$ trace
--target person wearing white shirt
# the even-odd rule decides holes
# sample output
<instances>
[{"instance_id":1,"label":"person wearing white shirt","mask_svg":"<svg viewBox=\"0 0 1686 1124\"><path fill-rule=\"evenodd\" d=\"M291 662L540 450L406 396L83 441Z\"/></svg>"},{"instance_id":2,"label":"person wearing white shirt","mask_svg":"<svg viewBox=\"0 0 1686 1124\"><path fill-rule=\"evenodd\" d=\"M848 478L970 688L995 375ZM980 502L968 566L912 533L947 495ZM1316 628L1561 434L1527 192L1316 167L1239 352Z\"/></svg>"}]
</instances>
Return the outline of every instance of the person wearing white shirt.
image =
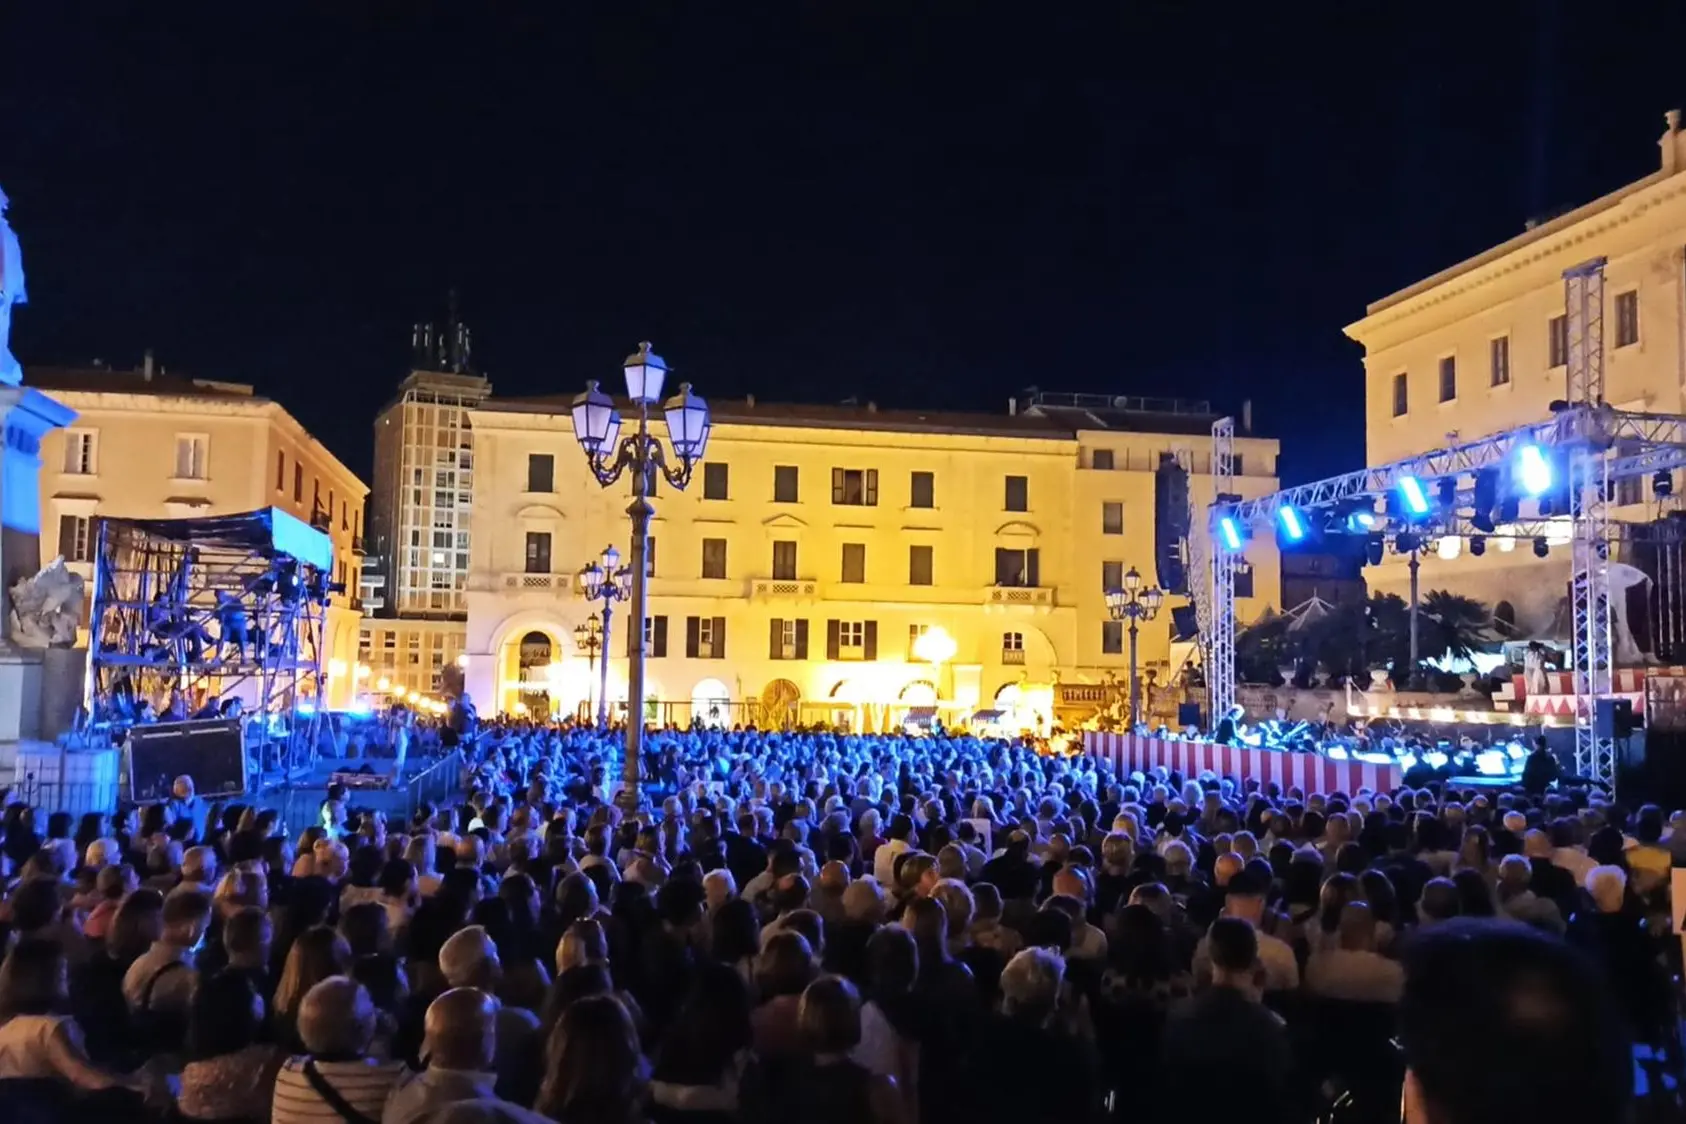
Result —
<instances>
[{"instance_id":1,"label":"person wearing white shirt","mask_svg":"<svg viewBox=\"0 0 1686 1124\"><path fill-rule=\"evenodd\" d=\"M1265 889L1250 872L1243 870L1232 875L1226 886L1224 915L1248 921L1254 927L1258 953L1258 961L1265 974L1263 991L1294 991L1300 984L1299 964L1292 948L1287 942L1261 931L1266 902ZM1192 966L1197 984L1204 986L1212 980L1212 970L1208 940L1203 936L1195 950Z\"/></svg>"},{"instance_id":2,"label":"person wearing white shirt","mask_svg":"<svg viewBox=\"0 0 1686 1124\"><path fill-rule=\"evenodd\" d=\"M1350 902L1343 909L1339 920L1338 943L1335 947L1313 951L1307 965L1305 979L1307 991L1321 998L1354 1002L1395 1004L1399 1001L1404 985L1404 970L1400 964L1375 952L1376 923L1366 902Z\"/></svg>"}]
</instances>

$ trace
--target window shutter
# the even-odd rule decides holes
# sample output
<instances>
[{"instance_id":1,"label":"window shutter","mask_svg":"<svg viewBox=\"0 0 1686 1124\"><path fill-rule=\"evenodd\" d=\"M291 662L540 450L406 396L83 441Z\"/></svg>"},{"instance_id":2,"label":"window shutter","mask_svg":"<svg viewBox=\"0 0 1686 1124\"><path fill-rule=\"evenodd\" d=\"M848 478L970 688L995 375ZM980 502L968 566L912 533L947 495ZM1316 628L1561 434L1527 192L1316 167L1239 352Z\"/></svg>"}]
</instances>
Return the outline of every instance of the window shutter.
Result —
<instances>
[{"instance_id":1,"label":"window shutter","mask_svg":"<svg viewBox=\"0 0 1686 1124\"><path fill-rule=\"evenodd\" d=\"M625 628L625 653L628 658L636 654L636 648L639 632L636 621L629 616Z\"/></svg>"},{"instance_id":2,"label":"window shutter","mask_svg":"<svg viewBox=\"0 0 1686 1124\"><path fill-rule=\"evenodd\" d=\"M809 622L805 619L796 619L795 624L795 654L797 659L805 661L808 657L808 636Z\"/></svg>"},{"instance_id":3,"label":"window shutter","mask_svg":"<svg viewBox=\"0 0 1686 1124\"><path fill-rule=\"evenodd\" d=\"M1039 575L1039 549L1033 548L1026 551L1026 584L1031 587L1036 587L1040 586Z\"/></svg>"},{"instance_id":4,"label":"window shutter","mask_svg":"<svg viewBox=\"0 0 1686 1124\"><path fill-rule=\"evenodd\" d=\"M713 644L712 659L724 659L726 655L725 634L726 636L725 619L722 615L713 618Z\"/></svg>"},{"instance_id":5,"label":"window shutter","mask_svg":"<svg viewBox=\"0 0 1686 1124\"><path fill-rule=\"evenodd\" d=\"M667 653L667 617L664 615L653 617L652 656L656 658L665 658Z\"/></svg>"},{"instance_id":6,"label":"window shutter","mask_svg":"<svg viewBox=\"0 0 1686 1124\"><path fill-rule=\"evenodd\" d=\"M695 616L688 616L686 620L685 656L694 659L698 657L700 638L700 619Z\"/></svg>"},{"instance_id":7,"label":"window shutter","mask_svg":"<svg viewBox=\"0 0 1686 1124\"><path fill-rule=\"evenodd\" d=\"M773 618L770 622L769 653L769 659L778 660L783 658L782 645L782 630L783 620L779 618Z\"/></svg>"},{"instance_id":8,"label":"window shutter","mask_svg":"<svg viewBox=\"0 0 1686 1124\"><path fill-rule=\"evenodd\" d=\"M835 661L840 657L840 620L830 618L827 622L826 651L826 659Z\"/></svg>"},{"instance_id":9,"label":"window shutter","mask_svg":"<svg viewBox=\"0 0 1686 1124\"><path fill-rule=\"evenodd\" d=\"M841 468L832 468L832 503L839 504L844 503L845 489L844 483L845 477L845 470Z\"/></svg>"},{"instance_id":10,"label":"window shutter","mask_svg":"<svg viewBox=\"0 0 1686 1124\"><path fill-rule=\"evenodd\" d=\"M867 469L864 473L864 502L866 506L876 506L878 498L878 473L876 469Z\"/></svg>"},{"instance_id":11,"label":"window shutter","mask_svg":"<svg viewBox=\"0 0 1686 1124\"><path fill-rule=\"evenodd\" d=\"M59 522L58 553L68 560L78 560L76 544L77 524L77 517L73 515L62 515Z\"/></svg>"},{"instance_id":12,"label":"window shutter","mask_svg":"<svg viewBox=\"0 0 1686 1124\"><path fill-rule=\"evenodd\" d=\"M876 660L877 650L877 621L869 620L864 623L864 659L869 660Z\"/></svg>"}]
</instances>

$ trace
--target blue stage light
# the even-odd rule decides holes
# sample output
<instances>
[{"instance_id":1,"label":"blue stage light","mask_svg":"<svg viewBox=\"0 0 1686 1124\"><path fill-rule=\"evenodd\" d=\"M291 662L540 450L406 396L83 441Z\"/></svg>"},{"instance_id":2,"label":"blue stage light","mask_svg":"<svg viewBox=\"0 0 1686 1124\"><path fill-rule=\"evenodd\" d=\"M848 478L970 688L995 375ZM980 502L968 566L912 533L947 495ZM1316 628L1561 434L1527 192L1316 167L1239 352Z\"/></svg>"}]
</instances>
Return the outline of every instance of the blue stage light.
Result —
<instances>
[{"instance_id":1,"label":"blue stage light","mask_svg":"<svg viewBox=\"0 0 1686 1124\"><path fill-rule=\"evenodd\" d=\"M1240 525L1233 517L1224 516L1219 519L1219 530L1221 542L1225 548L1231 551L1238 551L1242 549L1244 544L1244 536Z\"/></svg>"},{"instance_id":2,"label":"blue stage light","mask_svg":"<svg viewBox=\"0 0 1686 1124\"><path fill-rule=\"evenodd\" d=\"M1553 481L1553 470L1549 459L1537 445L1528 444L1520 447L1517 453L1517 478L1524 492L1531 497L1538 497L1551 489Z\"/></svg>"},{"instance_id":3,"label":"blue stage light","mask_svg":"<svg viewBox=\"0 0 1686 1124\"><path fill-rule=\"evenodd\" d=\"M1398 483L1399 493L1405 505L1407 514L1411 516L1422 516L1428 514L1432 505L1421 481L1414 477L1405 476Z\"/></svg>"},{"instance_id":4,"label":"blue stage light","mask_svg":"<svg viewBox=\"0 0 1686 1124\"><path fill-rule=\"evenodd\" d=\"M1363 533L1372 530L1377 524L1377 519L1373 511L1368 509L1361 509L1349 513L1346 518L1346 528L1349 533Z\"/></svg>"},{"instance_id":5,"label":"blue stage light","mask_svg":"<svg viewBox=\"0 0 1686 1124\"><path fill-rule=\"evenodd\" d=\"M1292 506L1284 506L1279 508L1277 514L1284 537L1289 542L1299 542L1305 537L1306 531L1305 526L1299 513Z\"/></svg>"}]
</instances>

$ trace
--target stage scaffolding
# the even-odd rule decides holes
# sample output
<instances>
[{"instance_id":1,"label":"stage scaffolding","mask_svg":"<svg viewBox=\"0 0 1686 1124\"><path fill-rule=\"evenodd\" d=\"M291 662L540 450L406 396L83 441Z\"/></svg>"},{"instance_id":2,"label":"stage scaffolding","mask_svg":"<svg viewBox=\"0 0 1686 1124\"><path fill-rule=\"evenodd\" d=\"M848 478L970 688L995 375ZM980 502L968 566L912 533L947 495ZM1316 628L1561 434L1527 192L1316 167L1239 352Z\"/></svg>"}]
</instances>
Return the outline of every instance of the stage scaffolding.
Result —
<instances>
[{"instance_id":1,"label":"stage scaffolding","mask_svg":"<svg viewBox=\"0 0 1686 1124\"><path fill-rule=\"evenodd\" d=\"M1546 518L1523 515L1487 532L1470 523L1477 473L1497 469L1503 478L1517 449L1530 444L1561 452L1568 475L1574 680L1577 697L1575 767L1578 774L1613 783L1615 773L1613 732L1599 729L1595 719L1599 700L1612 698L1612 629L1609 568L1611 546L1626 541L1679 541L1678 528L1612 520L1610 510L1615 482L1686 468L1686 416L1614 410L1603 400L1603 259L1594 259L1564 272L1568 349L1565 395L1551 419L1249 500L1238 500L1218 475L1220 442L1233 436L1233 422L1226 418L1213 427L1216 500L1195 527L1203 530L1210 573L1193 579L1211 589L1211 604L1201 613L1212 721L1234 696L1235 619L1233 569L1241 555L1224 549L1218 537L1219 521L1227 517L1254 534L1274 534L1279 510L1291 506L1304 517L1335 516L1365 504L1378 520L1371 534L1388 535L1407 530L1426 537L1483 535L1494 539L1544 533ZM1441 500L1426 516L1405 521L1374 508L1410 476Z\"/></svg>"},{"instance_id":2,"label":"stage scaffolding","mask_svg":"<svg viewBox=\"0 0 1686 1124\"><path fill-rule=\"evenodd\" d=\"M230 697L242 701L248 750L270 746L277 763L290 768L309 763L324 684L322 671L325 615L332 555L329 536L276 509L229 516L173 520L103 520L100 525L91 611L87 708L94 729L120 731L136 721L143 702L161 711L179 691L190 715Z\"/></svg>"}]
</instances>

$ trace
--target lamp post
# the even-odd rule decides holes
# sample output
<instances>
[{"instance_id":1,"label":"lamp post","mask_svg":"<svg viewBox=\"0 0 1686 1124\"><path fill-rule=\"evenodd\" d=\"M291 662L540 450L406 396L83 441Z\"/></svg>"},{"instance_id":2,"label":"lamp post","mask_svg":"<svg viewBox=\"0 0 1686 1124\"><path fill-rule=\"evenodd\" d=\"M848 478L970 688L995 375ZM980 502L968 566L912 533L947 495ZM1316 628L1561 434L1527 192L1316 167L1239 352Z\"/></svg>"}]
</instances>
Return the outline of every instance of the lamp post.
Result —
<instances>
[{"instance_id":1,"label":"lamp post","mask_svg":"<svg viewBox=\"0 0 1686 1124\"><path fill-rule=\"evenodd\" d=\"M1155 586L1143 588L1141 574L1133 567L1124 574L1124 588L1107 590L1105 594L1108 610L1112 620L1128 620L1129 650L1129 682L1130 723L1133 727L1140 719L1140 686L1138 672L1137 642L1138 621L1155 619L1163 599L1163 592Z\"/></svg>"},{"instance_id":2,"label":"lamp post","mask_svg":"<svg viewBox=\"0 0 1686 1124\"><path fill-rule=\"evenodd\" d=\"M612 486L629 469L633 474L633 500L626 510L632 522L630 601L637 641L629 645L628 704L622 788L616 799L624 811L637 811L640 801L640 758L643 736L644 647L641 629L647 616L647 533L653 512L649 499L659 475L677 490L684 490L705 451L711 425L707 403L691 393L690 384L681 384L678 394L660 405L672 457L649 425L650 406L659 401L668 365L644 343L622 363L629 398L637 410L637 431L622 437L622 419L612 399L593 380L571 406L575 434L595 478L604 487Z\"/></svg>"},{"instance_id":3,"label":"lamp post","mask_svg":"<svg viewBox=\"0 0 1686 1124\"><path fill-rule=\"evenodd\" d=\"M597 658L604 644L606 622L595 615L574 627L573 634L576 650L583 651L587 654L589 671L594 677L597 671ZM606 691L599 693L600 707L592 707L592 689L588 679L588 710L596 710L598 723L604 724L605 715L602 708L606 706ZM588 580L586 573L593 566L589 566L582 570L581 579L583 584ZM604 676L606 680L607 660L604 660ZM604 606L604 615L609 611L607 601Z\"/></svg>"}]
</instances>

